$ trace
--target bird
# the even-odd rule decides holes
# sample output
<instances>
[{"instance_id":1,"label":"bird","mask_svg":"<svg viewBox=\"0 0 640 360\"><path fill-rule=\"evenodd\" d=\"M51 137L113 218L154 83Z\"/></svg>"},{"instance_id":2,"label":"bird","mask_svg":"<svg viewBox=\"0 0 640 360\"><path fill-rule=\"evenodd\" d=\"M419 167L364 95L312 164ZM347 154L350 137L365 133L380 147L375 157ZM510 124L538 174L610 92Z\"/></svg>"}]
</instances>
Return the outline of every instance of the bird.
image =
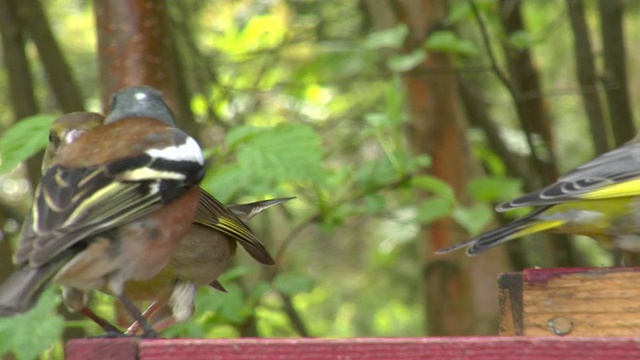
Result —
<instances>
[{"instance_id":1,"label":"bird","mask_svg":"<svg viewBox=\"0 0 640 360\"><path fill-rule=\"evenodd\" d=\"M72 112L59 117L52 123L49 133L48 143L45 149L41 167L42 175L51 167L57 156L59 151L66 145L74 141L85 133L102 125L104 121L104 116L100 114L92 112Z\"/></svg>"},{"instance_id":2,"label":"bird","mask_svg":"<svg viewBox=\"0 0 640 360\"><path fill-rule=\"evenodd\" d=\"M228 267L237 247L238 239L218 231L216 227L217 219L231 216L222 212L219 203L210 202L214 197L201 198L201 206L204 212L196 215L196 221L167 266L162 270L160 274L150 281L137 281L127 283L125 292L137 300L154 300L143 314L157 331L161 330L177 322L184 322L193 315L195 296L201 286L209 285L221 291L226 291L216 280ZM257 201L252 203L226 206L231 213L244 224L254 216L266 209L273 206L290 200L295 197L288 197ZM126 334L134 335L138 332L140 324L136 321L127 329ZM208 203L206 207L202 207L203 202Z\"/></svg>"},{"instance_id":3,"label":"bird","mask_svg":"<svg viewBox=\"0 0 640 360\"><path fill-rule=\"evenodd\" d=\"M216 279L226 269L238 242L259 262L268 265L275 263L269 253L246 225L248 220L265 209L292 199L291 197L264 200L246 204L224 206L206 191L201 190L201 196L193 226L183 239L166 267L152 279L141 281L131 281L126 284L124 292L128 298L137 301L154 301L144 313L146 317L155 317L153 323L161 323L156 328L163 328L177 321L184 321L190 317L193 311L193 298L198 287L206 285L225 291ZM101 121L96 121L91 117L85 117L86 121L55 121L51 129L50 142L45 153L45 158L55 158L59 152L78 137L63 136L68 133L79 134L86 129L96 128L101 125ZM153 111L144 108L153 108L153 103L138 102L133 98L137 91L130 91L116 98L116 104L112 104L110 116L115 117L130 116ZM87 300L82 294L76 294L74 310L79 311L92 319L110 333L116 332L116 327L97 315L86 306ZM140 325L136 321L130 328L127 333L136 333ZM139 91L156 91L142 87Z\"/></svg>"},{"instance_id":4,"label":"bird","mask_svg":"<svg viewBox=\"0 0 640 360\"><path fill-rule=\"evenodd\" d=\"M103 125L86 132L71 142L59 152L44 174L34 196L34 203L20 234L18 246L13 258L17 268L0 287L0 315L10 316L24 312L32 307L46 285L51 282L61 285L66 306L82 300L87 292L95 288L117 296L129 313L140 323L146 337L158 337L156 333L143 317L140 311L124 294L125 284L129 281L150 279L162 270L191 226L196 215L200 194L199 184L205 173L203 152L194 139L176 127L172 114L166 105L154 107L154 111L141 114L107 118ZM137 96L161 104L165 103L157 93L134 91Z\"/></svg>"},{"instance_id":5,"label":"bird","mask_svg":"<svg viewBox=\"0 0 640 360\"><path fill-rule=\"evenodd\" d=\"M466 247L466 253L471 256L479 254L495 246L520 237L540 232L547 232L585 235L597 240L604 248L616 248L623 251L623 265L628 265L640 252L640 134L634 139L571 170L552 184L497 206L496 210L500 212L522 207L535 207L530 213L504 226L463 242L439 250L435 253L443 254Z\"/></svg>"}]
</instances>

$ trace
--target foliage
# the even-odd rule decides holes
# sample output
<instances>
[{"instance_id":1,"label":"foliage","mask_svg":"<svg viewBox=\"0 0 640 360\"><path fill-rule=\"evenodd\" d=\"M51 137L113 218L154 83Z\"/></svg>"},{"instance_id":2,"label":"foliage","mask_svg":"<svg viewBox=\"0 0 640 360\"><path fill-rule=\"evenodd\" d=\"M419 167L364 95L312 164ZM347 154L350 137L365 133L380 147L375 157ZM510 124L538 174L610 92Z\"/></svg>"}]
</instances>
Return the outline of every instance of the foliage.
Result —
<instances>
[{"instance_id":1,"label":"foliage","mask_svg":"<svg viewBox=\"0 0 640 360\"><path fill-rule=\"evenodd\" d=\"M42 149L48 142L48 137L49 127L56 118L49 115L38 115L23 119L0 136L0 152L2 161L0 163L0 175L4 174L13 169L19 164Z\"/></svg>"},{"instance_id":2,"label":"foliage","mask_svg":"<svg viewBox=\"0 0 640 360\"><path fill-rule=\"evenodd\" d=\"M27 313L10 318L4 319L0 321L0 337L2 340L0 343L0 355L11 352L20 360L25 360L37 358L38 354L51 347L51 345L56 339L60 337L64 328L64 319L60 316L55 314L55 309L60 302L58 297L53 295L52 288L44 293L35 307Z\"/></svg>"}]
</instances>

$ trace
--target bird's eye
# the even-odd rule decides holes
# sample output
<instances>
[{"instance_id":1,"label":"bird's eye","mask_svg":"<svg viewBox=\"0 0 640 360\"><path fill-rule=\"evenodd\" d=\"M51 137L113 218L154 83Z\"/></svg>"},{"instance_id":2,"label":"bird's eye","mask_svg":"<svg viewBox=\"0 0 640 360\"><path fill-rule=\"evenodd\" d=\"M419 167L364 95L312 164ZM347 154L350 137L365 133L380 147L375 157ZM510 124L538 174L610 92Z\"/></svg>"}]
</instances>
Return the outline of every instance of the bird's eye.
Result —
<instances>
[{"instance_id":1,"label":"bird's eye","mask_svg":"<svg viewBox=\"0 0 640 360\"><path fill-rule=\"evenodd\" d=\"M59 143L59 139L56 133L52 131L50 131L49 136L49 143L55 145L56 147Z\"/></svg>"}]
</instances>

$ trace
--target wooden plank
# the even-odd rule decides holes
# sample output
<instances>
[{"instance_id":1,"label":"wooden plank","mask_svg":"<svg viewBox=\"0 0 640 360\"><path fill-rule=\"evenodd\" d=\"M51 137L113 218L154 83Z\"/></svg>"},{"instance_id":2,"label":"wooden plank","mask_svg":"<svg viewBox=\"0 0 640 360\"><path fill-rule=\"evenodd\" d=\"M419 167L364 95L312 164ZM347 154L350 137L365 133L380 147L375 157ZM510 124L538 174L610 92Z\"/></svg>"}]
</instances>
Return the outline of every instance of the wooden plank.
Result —
<instances>
[{"instance_id":1,"label":"wooden plank","mask_svg":"<svg viewBox=\"0 0 640 360\"><path fill-rule=\"evenodd\" d=\"M501 317L501 334L506 335L544 336L553 335L590 336L640 336L640 268L572 268L568 269L527 269L521 273L522 282L518 284L517 275L505 274L499 278ZM511 294L520 291L523 296L519 299Z\"/></svg>"},{"instance_id":2,"label":"wooden plank","mask_svg":"<svg viewBox=\"0 0 640 360\"><path fill-rule=\"evenodd\" d=\"M116 360L138 359L139 339L133 338L122 338L114 339L97 338L93 339L77 339L69 341L65 346L65 359L75 359L77 360L84 359Z\"/></svg>"},{"instance_id":3,"label":"wooden plank","mask_svg":"<svg viewBox=\"0 0 640 360\"><path fill-rule=\"evenodd\" d=\"M546 359L581 360L617 360L640 359L640 342L637 338L553 337L433 337L429 338L367 338L345 339L171 339L129 341L120 339L79 339L70 341L67 345L66 359L71 360L89 359L122 360L171 360L186 359L190 360L211 359L239 360L258 359L290 360L297 359L338 359L361 360L396 359L416 359L433 360L437 359L480 360L539 360ZM138 345L137 354L131 351L131 345ZM123 351L117 351L117 347L123 347Z\"/></svg>"},{"instance_id":4,"label":"wooden plank","mask_svg":"<svg viewBox=\"0 0 640 360\"><path fill-rule=\"evenodd\" d=\"M499 334L505 336L518 336L524 334L522 314L523 313L522 304L522 282L523 278L522 273L507 273L501 275L498 279L498 288L499 310L500 319L499 326Z\"/></svg>"}]
</instances>

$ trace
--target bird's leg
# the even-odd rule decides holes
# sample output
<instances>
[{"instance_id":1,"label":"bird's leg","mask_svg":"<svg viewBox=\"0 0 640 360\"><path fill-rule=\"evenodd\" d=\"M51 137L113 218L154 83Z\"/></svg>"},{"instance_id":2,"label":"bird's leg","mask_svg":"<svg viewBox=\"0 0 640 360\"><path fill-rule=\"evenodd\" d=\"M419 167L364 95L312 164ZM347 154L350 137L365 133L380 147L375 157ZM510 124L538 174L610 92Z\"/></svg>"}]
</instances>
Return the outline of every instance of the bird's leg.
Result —
<instances>
[{"instance_id":1,"label":"bird's leg","mask_svg":"<svg viewBox=\"0 0 640 360\"><path fill-rule=\"evenodd\" d=\"M165 319L157 322L157 323L154 324L154 327L158 330L156 331L161 331L177 323L174 317L172 316L170 317Z\"/></svg>"},{"instance_id":2,"label":"bird's leg","mask_svg":"<svg viewBox=\"0 0 640 360\"><path fill-rule=\"evenodd\" d=\"M149 320L154 313L158 310L160 306L159 302L155 301L154 302L150 304L147 308L142 314L142 315L145 319ZM137 320L133 322L133 323L127 330L124 334L131 335L135 335L140 329L140 324Z\"/></svg>"},{"instance_id":3,"label":"bird's leg","mask_svg":"<svg viewBox=\"0 0 640 360\"><path fill-rule=\"evenodd\" d=\"M118 297L137 323L142 327L144 333L143 333L142 337L147 338L157 338L158 336L157 332L153 328L147 321L142 314L138 308L127 297L123 295L119 295Z\"/></svg>"},{"instance_id":4,"label":"bird's leg","mask_svg":"<svg viewBox=\"0 0 640 360\"><path fill-rule=\"evenodd\" d=\"M80 309L81 313L91 319L95 323L101 327L105 332L105 337L122 337L126 335L122 331L112 324L105 319L96 314L90 309L85 306Z\"/></svg>"}]
</instances>

